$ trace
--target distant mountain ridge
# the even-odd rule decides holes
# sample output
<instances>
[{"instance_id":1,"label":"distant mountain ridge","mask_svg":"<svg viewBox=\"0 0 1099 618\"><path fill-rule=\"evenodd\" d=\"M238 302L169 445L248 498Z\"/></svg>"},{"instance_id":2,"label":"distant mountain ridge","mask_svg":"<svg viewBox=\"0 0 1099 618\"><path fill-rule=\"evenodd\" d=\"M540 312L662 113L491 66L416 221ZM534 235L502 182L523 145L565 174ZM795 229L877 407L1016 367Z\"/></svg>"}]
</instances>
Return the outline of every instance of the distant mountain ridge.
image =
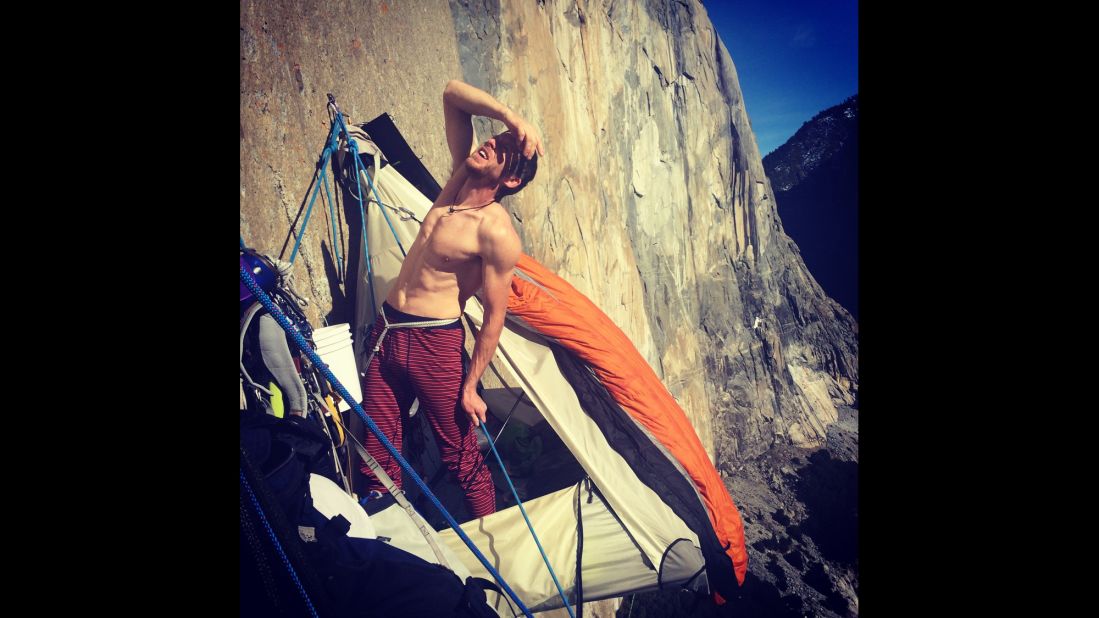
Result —
<instances>
[{"instance_id":1,"label":"distant mountain ridge","mask_svg":"<svg viewBox=\"0 0 1099 618\"><path fill-rule=\"evenodd\" d=\"M764 167L776 194L791 190L824 162L836 155L846 145L858 139L858 126L859 102L857 93L840 104L824 110L805 123L788 141L763 158Z\"/></svg>"},{"instance_id":2,"label":"distant mountain ridge","mask_svg":"<svg viewBox=\"0 0 1099 618\"><path fill-rule=\"evenodd\" d=\"M780 217L785 231L795 241L810 271L827 293L858 319L858 145L859 101L856 93L840 104L820 112L807 122L785 143L763 159L763 166L774 191Z\"/></svg>"}]
</instances>

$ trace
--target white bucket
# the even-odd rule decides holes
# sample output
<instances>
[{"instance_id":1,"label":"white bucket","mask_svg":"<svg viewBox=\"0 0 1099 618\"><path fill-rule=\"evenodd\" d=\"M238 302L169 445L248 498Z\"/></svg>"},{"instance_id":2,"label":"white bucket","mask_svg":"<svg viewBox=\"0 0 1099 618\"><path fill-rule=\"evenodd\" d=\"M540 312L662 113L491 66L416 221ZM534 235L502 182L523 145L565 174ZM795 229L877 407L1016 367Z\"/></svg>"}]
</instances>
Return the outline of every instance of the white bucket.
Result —
<instances>
[{"instance_id":1,"label":"white bucket","mask_svg":"<svg viewBox=\"0 0 1099 618\"><path fill-rule=\"evenodd\" d=\"M338 336L331 336L322 340L318 340L314 339L315 348L318 349L331 346L331 345L348 341L352 338L350 332L346 332Z\"/></svg>"},{"instance_id":2,"label":"white bucket","mask_svg":"<svg viewBox=\"0 0 1099 618\"><path fill-rule=\"evenodd\" d=\"M362 400L361 385L359 379L359 373L354 355L352 339L349 324L344 323L319 329L314 331L314 342L318 346L316 352L327 365L336 378L347 390L357 402ZM338 407L340 412L352 409L348 402L341 400Z\"/></svg>"},{"instance_id":3,"label":"white bucket","mask_svg":"<svg viewBox=\"0 0 1099 618\"><path fill-rule=\"evenodd\" d=\"M329 342L338 339L342 339L350 336L350 328L348 324L340 324L314 330L313 333L313 340L316 345L320 347Z\"/></svg>"},{"instance_id":4,"label":"white bucket","mask_svg":"<svg viewBox=\"0 0 1099 618\"><path fill-rule=\"evenodd\" d=\"M335 340L325 344L317 348L316 352L321 355L340 350L345 347L353 346L352 340L349 337L341 340Z\"/></svg>"}]
</instances>

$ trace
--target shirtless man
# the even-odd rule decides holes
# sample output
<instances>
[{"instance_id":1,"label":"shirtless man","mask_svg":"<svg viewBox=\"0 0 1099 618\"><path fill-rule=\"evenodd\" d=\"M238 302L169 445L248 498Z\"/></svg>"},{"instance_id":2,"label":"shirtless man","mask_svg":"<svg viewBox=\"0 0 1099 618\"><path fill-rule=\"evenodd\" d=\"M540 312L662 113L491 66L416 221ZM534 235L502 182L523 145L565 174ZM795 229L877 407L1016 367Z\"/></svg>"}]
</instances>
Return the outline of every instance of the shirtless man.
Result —
<instances>
[{"instance_id":1,"label":"shirtless man","mask_svg":"<svg viewBox=\"0 0 1099 618\"><path fill-rule=\"evenodd\" d=\"M513 268L521 253L521 244L505 208L496 200L518 191L533 178L544 147L535 128L487 93L455 79L447 84L443 96L446 133L452 160L451 176L422 223L370 336L371 347L388 327L380 349L365 372L363 406L399 450L402 443L401 417L417 397L439 445L441 457L464 491L472 517L482 517L495 512L495 496L490 472L481 463L474 426L486 421L487 406L475 390L493 355L502 331ZM468 373L463 376L462 359L464 332L460 319L467 299L479 290L484 310L484 323L477 336ZM510 129L491 138L477 148L473 142L473 114L500 120ZM366 433L366 448L400 487L401 469L372 433ZM386 491L364 464L368 490Z\"/></svg>"}]
</instances>

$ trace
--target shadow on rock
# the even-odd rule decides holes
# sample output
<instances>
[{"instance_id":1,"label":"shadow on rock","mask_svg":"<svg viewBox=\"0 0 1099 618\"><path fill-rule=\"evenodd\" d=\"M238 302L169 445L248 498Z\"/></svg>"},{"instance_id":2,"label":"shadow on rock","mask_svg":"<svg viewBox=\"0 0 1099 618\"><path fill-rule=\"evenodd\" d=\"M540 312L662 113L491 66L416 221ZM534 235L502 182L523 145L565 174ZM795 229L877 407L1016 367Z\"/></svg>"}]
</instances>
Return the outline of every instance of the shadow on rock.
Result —
<instances>
[{"instance_id":1,"label":"shadow on rock","mask_svg":"<svg viewBox=\"0 0 1099 618\"><path fill-rule=\"evenodd\" d=\"M833 459L827 450L820 450L810 456L806 465L797 472L796 491L799 500L805 505L807 515L800 527L801 532L811 537L825 559L848 566L858 567L858 463Z\"/></svg>"}]
</instances>

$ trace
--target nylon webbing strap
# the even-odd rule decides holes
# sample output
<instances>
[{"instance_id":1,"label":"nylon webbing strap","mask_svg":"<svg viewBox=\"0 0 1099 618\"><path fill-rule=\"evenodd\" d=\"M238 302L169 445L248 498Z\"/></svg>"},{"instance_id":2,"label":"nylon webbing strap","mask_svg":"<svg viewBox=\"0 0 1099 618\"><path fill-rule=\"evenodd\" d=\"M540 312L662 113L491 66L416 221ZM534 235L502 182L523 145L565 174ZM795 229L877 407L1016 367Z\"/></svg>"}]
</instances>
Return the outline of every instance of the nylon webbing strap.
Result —
<instances>
[{"instance_id":1,"label":"nylon webbing strap","mask_svg":"<svg viewBox=\"0 0 1099 618\"><path fill-rule=\"evenodd\" d=\"M417 526L440 563L444 566L453 569L429 532L429 524L415 510L403 491L389 476L373 456L368 453L360 442L354 436L350 435L356 451L398 504L402 507Z\"/></svg>"}]
</instances>

